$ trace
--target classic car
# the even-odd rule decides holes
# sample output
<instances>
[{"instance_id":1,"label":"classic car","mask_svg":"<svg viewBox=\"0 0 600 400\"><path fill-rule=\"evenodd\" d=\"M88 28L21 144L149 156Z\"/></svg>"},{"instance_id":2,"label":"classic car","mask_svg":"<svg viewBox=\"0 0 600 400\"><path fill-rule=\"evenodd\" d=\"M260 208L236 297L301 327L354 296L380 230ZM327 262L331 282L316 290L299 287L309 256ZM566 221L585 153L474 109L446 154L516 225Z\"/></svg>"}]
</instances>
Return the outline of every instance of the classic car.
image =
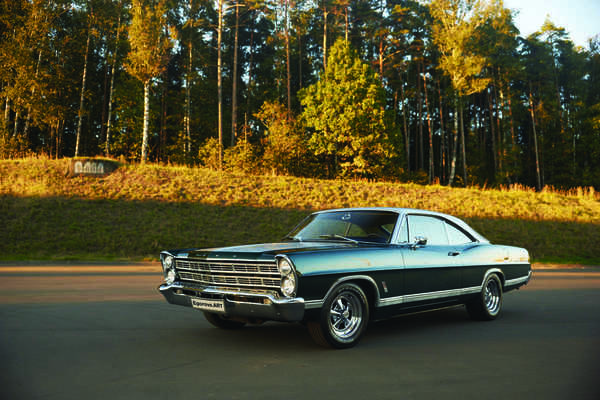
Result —
<instances>
[{"instance_id":1,"label":"classic car","mask_svg":"<svg viewBox=\"0 0 600 400\"><path fill-rule=\"evenodd\" d=\"M503 294L528 283L531 276L529 253L522 248L492 244L460 219L446 214L424 210L397 208L351 208L315 212L304 219L279 243L259 244L207 249L192 249L164 251L160 254L165 280L159 289L169 303L199 309L213 326L226 329L239 328L248 323L261 323L265 321L301 322L306 324L311 335L318 344L336 348L351 347L357 343L365 331L369 322L399 315L465 304L471 318L478 320L494 320L501 312Z\"/></svg>"}]
</instances>

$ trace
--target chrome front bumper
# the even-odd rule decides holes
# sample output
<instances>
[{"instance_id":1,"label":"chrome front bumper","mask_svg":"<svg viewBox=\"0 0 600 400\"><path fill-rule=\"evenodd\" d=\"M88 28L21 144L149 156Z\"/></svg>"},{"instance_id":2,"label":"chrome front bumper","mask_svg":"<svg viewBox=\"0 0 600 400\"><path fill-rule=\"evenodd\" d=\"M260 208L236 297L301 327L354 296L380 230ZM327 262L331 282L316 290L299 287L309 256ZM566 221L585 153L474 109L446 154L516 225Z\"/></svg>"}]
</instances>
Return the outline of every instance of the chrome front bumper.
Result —
<instances>
[{"instance_id":1,"label":"chrome front bumper","mask_svg":"<svg viewBox=\"0 0 600 400\"><path fill-rule=\"evenodd\" d=\"M303 298L297 298L281 299L269 294L232 291L223 290L214 288L190 288L176 282L170 285L165 283L160 285L158 289L169 303L183 306L192 307L192 299L222 299L224 302L224 314L231 317L238 317L288 322L295 322L300 321L304 318L305 303ZM247 300L239 300L243 298Z\"/></svg>"}]
</instances>

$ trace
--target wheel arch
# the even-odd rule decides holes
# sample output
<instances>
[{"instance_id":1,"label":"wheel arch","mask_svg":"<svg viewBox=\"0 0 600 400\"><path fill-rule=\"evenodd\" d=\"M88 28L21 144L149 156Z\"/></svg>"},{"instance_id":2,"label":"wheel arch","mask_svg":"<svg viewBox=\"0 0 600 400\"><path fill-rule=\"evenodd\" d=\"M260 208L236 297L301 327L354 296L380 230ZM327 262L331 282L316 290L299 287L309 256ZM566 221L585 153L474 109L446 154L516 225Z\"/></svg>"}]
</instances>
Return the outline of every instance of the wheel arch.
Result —
<instances>
[{"instance_id":1,"label":"wheel arch","mask_svg":"<svg viewBox=\"0 0 600 400\"><path fill-rule=\"evenodd\" d=\"M506 281L504 273L500 268L494 267L496 268L491 268L486 271L482 280L480 288L481 287L482 288L485 282L488 278L489 276L493 274L497 275L501 282L502 288L504 291L505 281Z\"/></svg>"},{"instance_id":2,"label":"wheel arch","mask_svg":"<svg viewBox=\"0 0 600 400\"><path fill-rule=\"evenodd\" d=\"M350 283L357 285L364 293L367 298L368 304L371 309L377 306L379 302L380 296L379 290L375 281L373 278L367 275L350 275L337 280L333 283L324 297L323 300L324 301L334 292L336 288L340 286L341 284Z\"/></svg>"}]
</instances>

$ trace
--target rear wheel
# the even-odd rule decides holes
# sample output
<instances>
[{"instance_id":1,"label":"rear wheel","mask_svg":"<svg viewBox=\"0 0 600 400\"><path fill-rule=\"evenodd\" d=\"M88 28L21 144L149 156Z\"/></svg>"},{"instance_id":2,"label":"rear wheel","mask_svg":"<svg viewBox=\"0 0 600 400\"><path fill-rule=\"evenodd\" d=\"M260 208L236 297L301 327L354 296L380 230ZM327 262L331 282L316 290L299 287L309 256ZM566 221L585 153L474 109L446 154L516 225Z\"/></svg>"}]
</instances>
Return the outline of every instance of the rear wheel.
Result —
<instances>
[{"instance_id":1,"label":"rear wheel","mask_svg":"<svg viewBox=\"0 0 600 400\"><path fill-rule=\"evenodd\" d=\"M327 347L342 348L346 348L354 346L359 340L366 329L369 319L369 307L367 298L361 288L354 284L349 283L338 286L325 301L318 321L308 321L308 328L313 340L319 344Z\"/></svg>"},{"instance_id":2,"label":"rear wheel","mask_svg":"<svg viewBox=\"0 0 600 400\"><path fill-rule=\"evenodd\" d=\"M495 274L491 274L485 280L480 294L470 302L466 304L467 310L471 318L477 320L495 320L500 313L502 305L502 284L500 278Z\"/></svg>"},{"instance_id":3,"label":"rear wheel","mask_svg":"<svg viewBox=\"0 0 600 400\"><path fill-rule=\"evenodd\" d=\"M233 320L219 314L204 312L204 315L207 321L217 328L226 329L237 329L242 328L245 324L244 322Z\"/></svg>"}]
</instances>

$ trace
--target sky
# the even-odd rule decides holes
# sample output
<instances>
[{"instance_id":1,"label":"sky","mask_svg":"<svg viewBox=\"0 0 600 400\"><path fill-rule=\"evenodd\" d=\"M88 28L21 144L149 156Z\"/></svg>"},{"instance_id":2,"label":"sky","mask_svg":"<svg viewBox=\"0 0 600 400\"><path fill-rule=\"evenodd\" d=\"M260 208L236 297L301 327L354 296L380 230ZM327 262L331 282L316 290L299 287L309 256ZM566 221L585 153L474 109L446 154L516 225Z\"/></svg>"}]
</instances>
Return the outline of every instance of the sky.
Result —
<instances>
[{"instance_id":1,"label":"sky","mask_svg":"<svg viewBox=\"0 0 600 400\"><path fill-rule=\"evenodd\" d=\"M520 11L515 20L516 24L521 33L521 36L525 37L534 32L540 29L547 15L556 26L564 27L569 34L570 38L576 45L588 48L587 42L590 37L600 34L600 0L504 0L505 7Z\"/></svg>"}]
</instances>

